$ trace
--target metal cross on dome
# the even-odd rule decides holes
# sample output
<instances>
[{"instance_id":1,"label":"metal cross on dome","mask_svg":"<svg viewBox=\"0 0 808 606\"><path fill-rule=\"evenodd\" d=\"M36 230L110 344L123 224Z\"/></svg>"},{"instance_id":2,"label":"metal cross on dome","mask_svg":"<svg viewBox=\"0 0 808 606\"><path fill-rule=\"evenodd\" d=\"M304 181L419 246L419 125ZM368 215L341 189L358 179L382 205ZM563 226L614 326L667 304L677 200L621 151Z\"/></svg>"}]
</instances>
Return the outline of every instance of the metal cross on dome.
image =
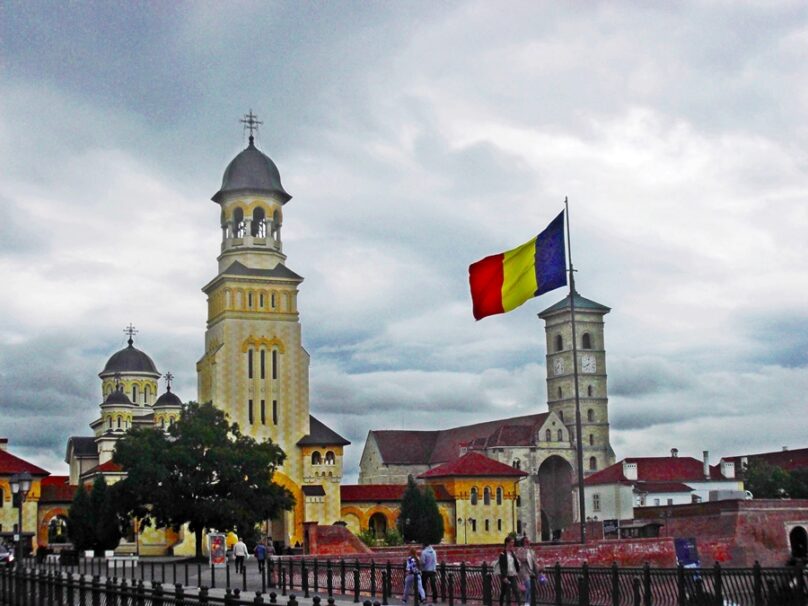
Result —
<instances>
[{"instance_id":1,"label":"metal cross on dome","mask_svg":"<svg viewBox=\"0 0 808 606\"><path fill-rule=\"evenodd\" d=\"M252 144L254 137L254 131L257 131L259 126L263 124L263 122L257 119L257 115L253 114L252 110L250 109L248 114L245 114L243 119L239 121L244 124L244 128L250 131L249 139Z\"/></svg>"},{"instance_id":2,"label":"metal cross on dome","mask_svg":"<svg viewBox=\"0 0 808 606\"><path fill-rule=\"evenodd\" d=\"M125 328L123 332L129 336L128 343L131 345L133 342L133 336L139 332L131 322L130 323L130 324Z\"/></svg>"},{"instance_id":3,"label":"metal cross on dome","mask_svg":"<svg viewBox=\"0 0 808 606\"><path fill-rule=\"evenodd\" d=\"M174 375L169 371L167 371L164 376L164 378L166 382L166 387L167 391L171 391L171 383L174 378Z\"/></svg>"}]
</instances>

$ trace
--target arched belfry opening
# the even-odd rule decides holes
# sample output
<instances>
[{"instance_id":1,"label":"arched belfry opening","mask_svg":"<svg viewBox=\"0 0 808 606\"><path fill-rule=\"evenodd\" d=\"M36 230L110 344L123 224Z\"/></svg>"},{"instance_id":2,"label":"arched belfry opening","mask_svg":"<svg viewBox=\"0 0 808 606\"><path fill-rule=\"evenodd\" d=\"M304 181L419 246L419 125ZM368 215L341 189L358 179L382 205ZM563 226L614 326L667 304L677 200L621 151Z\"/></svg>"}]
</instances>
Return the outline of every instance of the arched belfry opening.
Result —
<instances>
[{"instance_id":1,"label":"arched belfry opening","mask_svg":"<svg viewBox=\"0 0 808 606\"><path fill-rule=\"evenodd\" d=\"M549 541L559 538L563 529L571 525L573 521L572 483L573 473L572 467L566 460L559 456L554 455L547 458L540 466L537 474L539 487L540 512L542 525L541 532L541 541Z\"/></svg>"},{"instance_id":2,"label":"arched belfry opening","mask_svg":"<svg viewBox=\"0 0 808 606\"><path fill-rule=\"evenodd\" d=\"M263 208L257 206L253 212L251 226L251 236L261 238L266 237L266 222L265 224L266 214Z\"/></svg>"}]
</instances>

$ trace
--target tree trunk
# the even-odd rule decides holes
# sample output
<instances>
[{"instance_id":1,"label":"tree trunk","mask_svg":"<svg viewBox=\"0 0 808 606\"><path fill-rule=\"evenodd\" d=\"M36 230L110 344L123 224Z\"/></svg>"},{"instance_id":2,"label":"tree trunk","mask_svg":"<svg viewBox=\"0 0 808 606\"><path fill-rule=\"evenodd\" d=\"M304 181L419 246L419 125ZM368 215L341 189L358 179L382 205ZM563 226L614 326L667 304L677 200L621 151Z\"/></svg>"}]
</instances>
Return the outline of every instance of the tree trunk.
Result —
<instances>
[{"instance_id":1,"label":"tree trunk","mask_svg":"<svg viewBox=\"0 0 808 606\"><path fill-rule=\"evenodd\" d=\"M202 547L202 535L203 529L198 527L195 531L196 555L196 560L202 560L203 556Z\"/></svg>"}]
</instances>

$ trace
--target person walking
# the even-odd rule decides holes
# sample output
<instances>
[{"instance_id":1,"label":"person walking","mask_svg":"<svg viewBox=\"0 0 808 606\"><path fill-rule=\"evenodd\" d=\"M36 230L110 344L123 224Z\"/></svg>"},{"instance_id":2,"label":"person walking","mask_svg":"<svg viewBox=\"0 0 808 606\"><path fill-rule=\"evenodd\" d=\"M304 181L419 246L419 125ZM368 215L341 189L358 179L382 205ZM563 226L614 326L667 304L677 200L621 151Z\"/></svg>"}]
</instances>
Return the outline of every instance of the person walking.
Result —
<instances>
[{"instance_id":1,"label":"person walking","mask_svg":"<svg viewBox=\"0 0 808 606\"><path fill-rule=\"evenodd\" d=\"M499 555L498 560L495 566L500 577L501 586L499 598L499 605L502 606L507 594L509 603L515 606L520 605L520 595L518 585L518 578L520 566L514 550L515 541L513 537L506 537L504 544L504 549Z\"/></svg>"},{"instance_id":2,"label":"person walking","mask_svg":"<svg viewBox=\"0 0 808 606\"><path fill-rule=\"evenodd\" d=\"M266 559L268 551L266 547L263 542L259 542L256 546L254 550L254 555L256 559L258 566L259 573L263 574Z\"/></svg>"},{"instance_id":3,"label":"person walking","mask_svg":"<svg viewBox=\"0 0 808 606\"><path fill-rule=\"evenodd\" d=\"M403 603L407 604L409 594L415 586L421 601L425 601L425 593L422 584L417 551L414 546L409 549L409 555L406 561L404 589L402 599Z\"/></svg>"},{"instance_id":4,"label":"person walking","mask_svg":"<svg viewBox=\"0 0 808 606\"><path fill-rule=\"evenodd\" d=\"M246 544L239 538L233 547L233 553L235 561L235 570L236 574L240 574L244 567L245 558L248 556L248 552Z\"/></svg>"},{"instance_id":5,"label":"person walking","mask_svg":"<svg viewBox=\"0 0 808 606\"><path fill-rule=\"evenodd\" d=\"M525 595L524 600L525 606L530 606L532 593L535 589L532 582L537 573L537 566L535 554L530 543L530 539L526 536L522 539L520 548L517 552L517 556L519 564L519 578L524 590Z\"/></svg>"},{"instance_id":6,"label":"person walking","mask_svg":"<svg viewBox=\"0 0 808 606\"><path fill-rule=\"evenodd\" d=\"M436 603L438 599L436 580L437 554L431 544L427 543L423 547L420 559L424 590L426 590L428 584L431 589L432 595L432 604Z\"/></svg>"}]
</instances>

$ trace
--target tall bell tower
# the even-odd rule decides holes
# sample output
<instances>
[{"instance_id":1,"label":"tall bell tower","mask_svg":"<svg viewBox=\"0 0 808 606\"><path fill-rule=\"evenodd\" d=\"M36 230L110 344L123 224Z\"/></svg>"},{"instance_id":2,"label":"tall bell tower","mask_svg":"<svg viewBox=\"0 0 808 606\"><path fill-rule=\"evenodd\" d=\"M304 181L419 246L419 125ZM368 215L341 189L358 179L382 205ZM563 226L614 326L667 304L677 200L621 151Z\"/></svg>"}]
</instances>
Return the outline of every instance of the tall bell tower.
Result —
<instances>
[{"instance_id":1,"label":"tall bell tower","mask_svg":"<svg viewBox=\"0 0 808 606\"><path fill-rule=\"evenodd\" d=\"M281 236L284 206L291 198L282 185L278 169L272 160L255 146L253 132L260 123L250 111L243 121L250 132L248 146L231 161L224 173L221 188L211 199L220 206L221 249L218 259L218 274L202 289L207 296L208 312L204 354L197 364L199 402L209 402L227 412L231 421L239 424L242 432L259 440L270 438L288 454L292 453L298 440L309 434L309 357L301 343L301 328L297 306L298 287L304 279L287 267ZM300 460L290 455L284 465L284 474L296 477Z\"/></svg>"},{"instance_id":2,"label":"tall bell tower","mask_svg":"<svg viewBox=\"0 0 808 606\"><path fill-rule=\"evenodd\" d=\"M610 443L608 413L607 379L605 359L604 317L611 309L574 293L578 364L578 385L582 424L584 468L585 475L604 468L614 463L615 456ZM570 295L541 312L538 316L545 321L548 408L561 417L571 436L575 436L575 399Z\"/></svg>"}]
</instances>

